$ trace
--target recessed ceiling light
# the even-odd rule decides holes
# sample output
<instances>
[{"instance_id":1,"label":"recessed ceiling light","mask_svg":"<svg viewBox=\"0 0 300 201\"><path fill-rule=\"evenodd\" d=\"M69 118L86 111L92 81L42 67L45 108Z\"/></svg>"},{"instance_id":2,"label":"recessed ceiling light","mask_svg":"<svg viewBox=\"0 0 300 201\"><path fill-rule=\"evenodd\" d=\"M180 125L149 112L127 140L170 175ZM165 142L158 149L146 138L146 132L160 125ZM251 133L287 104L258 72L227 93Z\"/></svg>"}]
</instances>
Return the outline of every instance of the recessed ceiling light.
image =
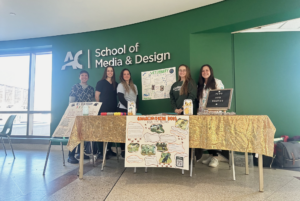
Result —
<instances>
[{"instance_id":1,"label":"recessed ceiling light","mask_svg":"<svg viewBox=\"0 0 300 201\"><path fill-rule=\"evenodd\" d=\"M10 12L11 17L12 16L15 16L17 14L13 12Z\"/></svg>"}]
</instances>

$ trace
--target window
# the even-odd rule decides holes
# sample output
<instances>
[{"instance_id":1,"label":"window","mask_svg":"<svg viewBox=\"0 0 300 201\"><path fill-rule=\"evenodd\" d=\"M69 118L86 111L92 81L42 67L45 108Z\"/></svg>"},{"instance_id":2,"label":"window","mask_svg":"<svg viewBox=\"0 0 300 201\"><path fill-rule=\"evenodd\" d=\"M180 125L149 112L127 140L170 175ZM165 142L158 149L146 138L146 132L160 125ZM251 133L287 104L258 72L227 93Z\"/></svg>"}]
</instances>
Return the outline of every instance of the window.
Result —
<instances>
[{"instance_id":1,"label":"window","mask_svg":"<svg viewBox=\"0 0 300 201\"><path fill-rule=\"evenodd\" d=\"M1 131L9 116L14 114L17 115L13 125L12 134L14 136L50 136L51 110L52 61L52 52L30 52L30 53L10 55L0 55L0 129Z\"/></svg>"}]
</instances>

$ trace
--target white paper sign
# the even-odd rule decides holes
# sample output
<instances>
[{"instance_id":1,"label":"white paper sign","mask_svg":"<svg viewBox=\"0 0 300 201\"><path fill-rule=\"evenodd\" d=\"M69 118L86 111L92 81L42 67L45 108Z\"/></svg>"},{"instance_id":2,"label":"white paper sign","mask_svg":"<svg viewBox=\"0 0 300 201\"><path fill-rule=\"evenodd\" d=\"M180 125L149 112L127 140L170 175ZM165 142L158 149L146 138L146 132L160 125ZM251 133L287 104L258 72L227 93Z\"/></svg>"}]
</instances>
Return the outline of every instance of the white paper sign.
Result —
<instances>
[{"instance_id":1,"label":"white paper sign","mask_svg":"<svg viewBox=\"0 0 300 201\"><path fill-rule=\"evenodd\" d=\"M69 103L69 105L64 114L52 137L70 137L70 135L72 131L73 125L74 125L76 116L82 116L83 114L83 106L86 105L89 107L89 116L94 116L98 115L98 113L102 104L101 102L72 102L74 103Z\"/></svg>"},{"instance_id":2,"label":"white paper sign","mask_svg":"<svg viewBox=\"0 0 300 201\"><path fill-rule=\"evenodd\" d=\"M172 68L168 68L151 71L146 71L141 73L142 81L142 100L143 100L164 99L169 98L169 94L171 86L176 82L176 67L170 67Z\"/></svg>"},{"instance_id":3,"label":"white paper sign","mask_svg":"<svg viewBox=\"0 0 300 201\"><path fill-rule=\"evenodd\" d=\"M125 167L165 167L189 170L189 116L127 116L126 129Z\"/></svg>"}]
</instances>

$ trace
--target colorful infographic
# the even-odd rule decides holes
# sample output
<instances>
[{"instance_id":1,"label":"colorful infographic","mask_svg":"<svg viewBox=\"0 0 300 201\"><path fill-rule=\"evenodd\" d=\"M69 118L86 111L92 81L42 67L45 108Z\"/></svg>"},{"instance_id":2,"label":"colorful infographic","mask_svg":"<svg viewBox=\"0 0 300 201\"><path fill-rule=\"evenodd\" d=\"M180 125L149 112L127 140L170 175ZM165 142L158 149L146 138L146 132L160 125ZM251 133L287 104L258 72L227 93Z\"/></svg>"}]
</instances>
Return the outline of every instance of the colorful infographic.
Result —
<instances>
[{"instance_id":1,"label":"colorful infographic","mask_svg":"<svg viewBox=\"0 0 300 201\"><path fill-rule=\"evenodd\" d=\"M189 170L189 116L127 116L126 137L125 160L125 167L162 167L175 168Z\"/></svg>"},{"instance_id":2,"label":"colorful infographic","mask_svg":"<svg viewBox=\"0 0 300 201\"><path fill-rule=\"evenodd\" d=\"M172 67L170 68L160 69L158 70L141 72L142 82L142 98L143 100L164 99L169 98L169 94L171 87L176 81L176 67Z\"/></svg>"}]
</instances>

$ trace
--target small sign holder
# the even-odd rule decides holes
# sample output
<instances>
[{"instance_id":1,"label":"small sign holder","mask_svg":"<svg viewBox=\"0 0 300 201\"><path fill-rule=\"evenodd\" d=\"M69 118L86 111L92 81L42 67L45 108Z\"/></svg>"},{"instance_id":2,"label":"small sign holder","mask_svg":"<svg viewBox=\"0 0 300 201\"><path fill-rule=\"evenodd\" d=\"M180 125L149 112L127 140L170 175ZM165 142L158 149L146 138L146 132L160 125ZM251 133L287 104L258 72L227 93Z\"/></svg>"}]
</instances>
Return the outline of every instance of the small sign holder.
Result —
<instances>
[{"instance_id":1,"label":"small sign holder","mask_svg":"<svg viewBox=\"0 0 300 201\"><path fill-rule=\"evenodd\" d=\"M204 109L208 110L209 111L222 111L226 112L227 110L231 108L231 103L232 99L233 89L231 88L229 89L217 89L209 90L208 93L208 97L207 97Z\"/></svg>"}]
</instances>

